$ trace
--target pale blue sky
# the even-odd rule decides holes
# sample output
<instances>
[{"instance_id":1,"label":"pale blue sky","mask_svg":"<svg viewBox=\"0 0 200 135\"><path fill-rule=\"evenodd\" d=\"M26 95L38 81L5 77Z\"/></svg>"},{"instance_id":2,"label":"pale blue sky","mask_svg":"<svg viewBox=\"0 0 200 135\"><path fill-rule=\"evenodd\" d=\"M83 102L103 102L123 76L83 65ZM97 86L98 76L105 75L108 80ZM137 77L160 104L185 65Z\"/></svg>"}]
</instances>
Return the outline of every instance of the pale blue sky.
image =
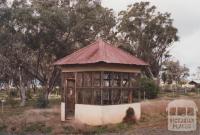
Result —
<instances>
[{"instance_id":1,"label":"pale blue sky","mask_svg":"<svg viewBox=\"0 0 200 135\"><path fill-rule=\"evenodd\" d=\"M171 50L171 54L172 54L174 59L178 59L182 64L184 64L191 69L191 73L197 72L196 71L197 66L200 66L200 0L150 0L151 3L157 6L159 11L166 12L166 11L171 13L174 20L174 25L178 28L179 32L178 34L180 37L180 41L174 44L174 46ZM116 13L120 11L121 10L125 10L127 6L128 5L133 3L137 1L145 1L143 0L102 0L102 4L106 7L113 8Z\"/></svg>"}]
</instances>

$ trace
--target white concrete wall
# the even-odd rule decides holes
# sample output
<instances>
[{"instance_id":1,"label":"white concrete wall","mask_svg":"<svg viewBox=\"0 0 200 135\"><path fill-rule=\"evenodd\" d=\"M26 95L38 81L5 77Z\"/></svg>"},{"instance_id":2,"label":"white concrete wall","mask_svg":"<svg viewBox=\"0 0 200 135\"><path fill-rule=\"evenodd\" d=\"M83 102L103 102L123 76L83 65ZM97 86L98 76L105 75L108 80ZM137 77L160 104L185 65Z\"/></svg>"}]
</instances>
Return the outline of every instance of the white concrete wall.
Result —
<instances>
[{"instance_id":1,"label":"white concrete wall","mask_svg":"<svg viewBox=\"0 0 200 135\"><path fill-rule=\"evenodd\" d=\"M90 105L76 104L75 107L75 120L80 121L78 122L84 123L90 125L101 125L102 123L102 110L101 106Z\"/></svg>"},{"instance_id":2,"label":"white concrete wall","mask_svg":"<svg viewBox=\"0 0 200 135\"><path fill-rule=\"evenodd\" d=\"M65 121L65 103L63 102L61 102L61 121Z\"/></svg>"},{"instance_id":3,"label":"white concrete wall","mask_svg":"<svg viewBox=\"0 0 200 135\"><path fill-rule=\"evenodd\" d=\"M90 125L100 125L111 124L121 123L126 114L127 109L130 107L131 107L134 109L137 120L139 120L141 116L141 104L139 103L133 103L131 104L111 105L99 106L101 105L92 105L76 104L75 107L75 119L80 122Z\"/></svg>"}]
</instances>

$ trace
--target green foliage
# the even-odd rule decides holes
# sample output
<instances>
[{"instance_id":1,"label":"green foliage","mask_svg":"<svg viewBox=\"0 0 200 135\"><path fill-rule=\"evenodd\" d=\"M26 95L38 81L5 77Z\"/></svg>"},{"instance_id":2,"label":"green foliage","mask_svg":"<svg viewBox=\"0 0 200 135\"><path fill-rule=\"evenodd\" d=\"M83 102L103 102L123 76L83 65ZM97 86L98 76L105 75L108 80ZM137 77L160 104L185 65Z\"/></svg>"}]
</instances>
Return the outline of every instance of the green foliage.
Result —
<instances>
[{"instance_id":1,"label":"green foliage","mask_svg":"<svg viewBox=\"0 0 200 135\"><path fill-rule=\"evenodd\" d=\"M186 83L186 79L189 75L189 70L185 65L181 65L179 61L166 61L164 64L166 68L164 73L166 74L166 79L168 82L168 84L170 84L174 81L179 84L183 84Z\"/></svg>"},{"instance_id":2,"label":"green foliage","mask_svg":"<svg viewBox=\"0 0 200 135\"><path fill-rule=\"evenodd\" d=\"M41 85L48 89L50 93L54 85L59 83L58 77L60 72L57 68L52 67L52 63L56 60L81 48L87 45L93 41L99 36L110 41L114 41L121 39L131 53L141 57L151 65L151 69L156 77L158 73L164 56L167 56L167 51L174 41L178 41L177 30L172 24L173 20L171 18L169 13L164 13L156 12L156 6L150 6L150 2L142 2L131 5L127 11L123 11L119 14L120 18L117 23L112 10L104 7L101 4L95 3L95 0L79 0L71 7L68 2L64 2L59 0L33 0L30 5L27 4L27 0L14 0L13 5L9 6L4 5L0 6L0 58L0 62L5 64L0 64L0 72L3 80L13 80L19 86L19 66L22 70L22 82L27 85L27 81L36 80L40 81ZM43 97L39 97L37 101L39 107L47 106ZM118 24L119 28L115 26Z\"/></svg>"},{"instance_id":3,"label":"green foliage","mask_svg":"<svg viewBox=\"0 0 200 135\"><path fill-rule=\"evenodd\" d=\"M53 85L59 82L59 79L54 79L59 77L59 70L52 67L52 64L55 60L73 52L78 49L87 45L93 41L99 36L111 40L114 38L114 33L112 28L117 24L112 10L103 7L94 0L79 0L71 7L68 2L64 2L59 0L33 0L30 5L26 2L30 0L13 0L13 4L10 6L0 6L0 62L5 63L0 65L0 72L3 79L13 80L19 85L18 71L20 66L22 70L22 80L25 85L27 80L36 80L40 81L41 85L47 88L51 88L47 91L52 91Z\"/></svg>"},{"instance_id":4,"label":"green foliage","mask_svg":"<svg viewBox=\"0 0 200 135\"><path fill-rule=\"evenodd\" d=\"M167 76L165 72L163 72L161 76L162 79L164 83L165 84L167 80Z\"/></svg>"},{"instance_id":5,"label":"green foliage","mask_svg":"<svg viewBox=\"0 0 200 135\"><path fill-rule=\"evenodd\" d=\"M135 2L134 4L130 5L126 11L121 11L119 15L120 17L120 21L118 29L119 33L122 35L121 40L123 46L121 47L134 54L141 58L147 62L151 65L150 67L152 72L155 77L158 75L161 68L162 63L165 58L169 57L169 53L168 48L172 46L174 42L178 40L178 38L177 34L178 30L173 25L173 19L171 19L171 17L170 13L163 13L156 11L156 6L150 4L150 2Z\"/></svg>"},{"instance_id":6,"label":"green foliage","mask_svg":"<svg viewBox=\"0 0 200 135\"><path fill-rule=\"evenodd\" d=\"M59 87L55 87L51 93L51 94L58 95L60 94L60 88Z\"/></svg>"},{"instance_id":7,"label":"green foliage","mask_svg":"<svg viewBox=\"0 0 200 135\"><path fill-rule=\"evenodd\" d=\"M48 107L48 105L49 101L46 101L43 94L39 94L38 98L36 100L36 107L39 108L44 108Z\"/></svg>"},{"instance_id":8,"label":"green foliage","mask_svg":"<svg viewBox=\"0 0 200 135\"><path fill-rule=\"evenodd\" d=\"M159 88L156 84L154 80L147 78L142 78L138 80L138 82L143 91L145 91L146 97L146 98L151 99L153 99L157 97L159 92Z\"/></svg>"}]
</instances>

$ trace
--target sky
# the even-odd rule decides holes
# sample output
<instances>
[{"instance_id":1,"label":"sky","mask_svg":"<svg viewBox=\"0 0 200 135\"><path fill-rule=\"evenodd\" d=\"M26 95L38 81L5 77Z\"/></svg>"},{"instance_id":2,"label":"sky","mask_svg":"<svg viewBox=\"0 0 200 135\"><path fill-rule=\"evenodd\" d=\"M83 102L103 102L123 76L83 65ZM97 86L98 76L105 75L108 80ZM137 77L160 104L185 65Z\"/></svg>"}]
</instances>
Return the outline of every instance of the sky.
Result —
<instances>
[{"instance_id":1,"label":"sky","mask_svg":"<svg viewBox=\"0 0 200 135\"><path fill-rule=\"evenodd\" d=\"M178 35L180 38L180 40L174 44L170 51L173 57L172 59L174 60L178 60L183 64L190 68L190 72L191 74L196 73L198 65L199 67L200 65L200 0L149 0L151 3L157 7L158 11L171 13L171 16L174 20L174 26L179 29L178 30ZM102 0L102 5L106 7L111 8L113 9L115 13L117 13L122 10L126 10L128 4L129 5L135 3L133 2L143 1L147 1L145 0Z\"/></svg>"}]
</instances>

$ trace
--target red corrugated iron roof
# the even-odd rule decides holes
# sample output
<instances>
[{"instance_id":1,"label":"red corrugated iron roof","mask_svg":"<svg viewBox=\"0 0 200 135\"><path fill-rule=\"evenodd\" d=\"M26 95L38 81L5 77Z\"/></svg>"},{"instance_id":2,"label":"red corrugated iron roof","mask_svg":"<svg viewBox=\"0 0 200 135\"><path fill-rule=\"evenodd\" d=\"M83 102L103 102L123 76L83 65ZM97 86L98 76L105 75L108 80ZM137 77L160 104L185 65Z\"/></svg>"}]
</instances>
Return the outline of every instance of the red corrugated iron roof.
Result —
<instances>
[{"instance_id":1,"label":"red corrugated iron roof","mask_svg":"<svg viewBox=\"0 0 200 135\"><path fill-rule=\"evenodd\" d=\"M143 66L148 65L147 63L140 59L135 57L128 53L120 49L115 47L112 45L100 39L95 42L73 53L55 62L54 65L59 65L78 64L89 64L103 62L107 63L120 64L136 65Z\"/></svg>"}]
</instances>

